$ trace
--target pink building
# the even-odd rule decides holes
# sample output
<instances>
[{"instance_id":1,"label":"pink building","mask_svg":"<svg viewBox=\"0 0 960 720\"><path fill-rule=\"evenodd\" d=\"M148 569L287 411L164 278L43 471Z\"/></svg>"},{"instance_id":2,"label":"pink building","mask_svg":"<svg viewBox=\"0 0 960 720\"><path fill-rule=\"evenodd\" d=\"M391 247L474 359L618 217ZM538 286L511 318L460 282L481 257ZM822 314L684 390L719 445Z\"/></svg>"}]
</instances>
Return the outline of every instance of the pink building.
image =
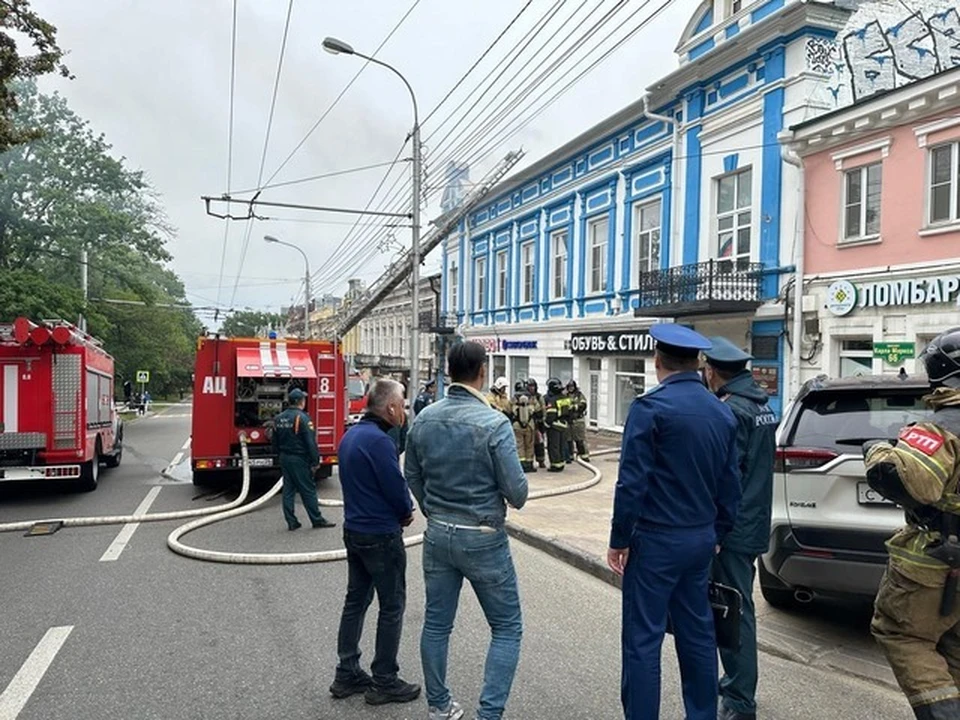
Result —
<instances>
[{"instance_id":1,"label":"pink building","mask_svg":"<svg viewBox=\"0 0 960 720\"><path fill-rule=\"evenodd\" d=\"M914 371L916 358L928 340L945 329L960 324L960 71L956 68L896 89L878 94L794 127L784 140L802 163L804 204L802 223L803 257L797 257L798 274L802 275L803 338L790 366L793 373L799 358L801 380L823 373L833 376Z\"/></svg>"}]
</instances>

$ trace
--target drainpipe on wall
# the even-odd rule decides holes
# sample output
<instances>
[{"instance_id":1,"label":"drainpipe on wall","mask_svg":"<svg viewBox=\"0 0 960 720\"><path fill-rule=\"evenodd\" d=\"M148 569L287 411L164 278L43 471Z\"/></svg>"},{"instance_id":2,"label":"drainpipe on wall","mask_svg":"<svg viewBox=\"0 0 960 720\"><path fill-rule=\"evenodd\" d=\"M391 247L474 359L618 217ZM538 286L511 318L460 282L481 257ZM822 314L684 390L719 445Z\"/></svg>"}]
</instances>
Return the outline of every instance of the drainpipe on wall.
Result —
<instances>
[{"instance_id":1,"label":"drainpipe on wall","mask_svg":"<svg viewBox=\"0 0 960 720\"><path fill-rule=\"evenodd\" d=\"M643 113L648 119L660 121L671 126L673 130L671 161L671 206L670 253L676 252L677 245L675 241L679 236L678 210L679 206L679 191L678 162L680 135L680 122L675 118L653 112L649 105L649 94L645 94L643 98ZM671 259L667 258L668 266L672 264Z\"/></svg>"},{"instance_id":2,"label":"drainpipe on wall","mask_svg":"<svg viewBox=\"0 0 960 720\"><path fill-rule=\"evenodd\" d=\"M796 397L800 389L801 345L803 330L803 289L804 267L805 193L805 176L803 164L795 151L784 144L781 151L782 158L785 162L798 168L799 175L798 188L798 211L799 217L795 225L794 265L795 269L794 291L795 301L793 324L792 360L791 361L792 369L789 380L789 400Z\"/></svg>"}]
</instances>

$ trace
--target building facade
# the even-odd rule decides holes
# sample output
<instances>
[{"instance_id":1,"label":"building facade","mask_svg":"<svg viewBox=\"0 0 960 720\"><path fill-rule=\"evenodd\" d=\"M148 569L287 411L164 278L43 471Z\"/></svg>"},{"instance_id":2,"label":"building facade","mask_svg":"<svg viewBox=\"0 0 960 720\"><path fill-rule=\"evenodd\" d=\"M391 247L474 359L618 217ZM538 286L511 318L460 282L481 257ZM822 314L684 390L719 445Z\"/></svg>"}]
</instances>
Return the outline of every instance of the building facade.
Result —
<instances>
[{"instance_id":1,"label":"building facade","mask_svg":"<svg viewBox=\"0 0 960 720\"><path fill-rule=\"evenodd\" d=\"M783 161L778 136L783 129L831 109L820 91L830 76L834 41L851 11L832 2L707 0L693 14L677 49L679 68L652 85L639 100L501 184L443 245L443 310L464 337L486 343L491 356L490 378L505 375L513 382L522 377L576 379L588 397L590 422L597 427L620 428L633 397L656 383L649 327L666 319L684 323L707 335L723 335L754 353L753 373L766 387L777 410L785 400L785 303L780 299L795 266L799 169Z\"/></svg>"},{"instance_id":2,"label":"building facade","mask_svg":"<svg viewBox=\"0 0 960 720\"><path fill-rule=\"evenodd\" d=\"M928 341L944 330L960 325L960 50L958 44L957 66L863 99L793 129L788 142L802 159L806 192L804 260L803 327L800 362L802 380L823 373L833 376L910 372L918 370L916 359Z\"/></svg>"}]
</instances>

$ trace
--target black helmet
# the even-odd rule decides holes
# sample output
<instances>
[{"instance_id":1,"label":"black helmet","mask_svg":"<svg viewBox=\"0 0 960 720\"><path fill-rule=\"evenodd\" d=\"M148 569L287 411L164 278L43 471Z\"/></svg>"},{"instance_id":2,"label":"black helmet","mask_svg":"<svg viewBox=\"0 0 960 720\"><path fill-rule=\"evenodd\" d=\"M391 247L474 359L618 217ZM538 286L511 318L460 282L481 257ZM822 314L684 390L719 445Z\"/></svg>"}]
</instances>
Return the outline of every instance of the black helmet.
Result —
<instances>
[{"instance_id":1,"label":"black helmet","mask_svg":"<svg viewBox=\"0 0 960 720\"><path fill-rule=\"evenodd\" d=\"M533 378L528 378L526 381L526 386L528 390L532 390L535 394L538 389L537 381Z\"/></svg>"},{"instance_id":2,"label":"black helmet","mask_svg":"<svg viewBox=\"0 0 960 720\"><path fill-rule=\"evenodd\" d=\"M934 338L926 347L919 358L924 364L931 385L946 385L960 389L960 327L954 327Z\"/></svg>"},{"instance_id":3,"label":"black helmet","mask_svg":"<svg viewBox=\"0 0 960 720\"><path fill-rule=\"evenodd\" d=\"M515 384L514 389L516 393L522 393L526 391L526 386L522 380L518 380Z\"/></svg>"},{"instance_id":4,"label":"black helmet","mask_svg":"<svg viewBox=\"0 0 960 720\"><path fill-rule=\"evenodd\" d=\"M560 392L562 388L562 384L560 380L556 377L548 378L547 384L547 388L549 392Z\"/></svg>"},{"instance_id":5,"label":"black helmet","mask_svg":"<svg viewBox=\"0 0 960 720\"><path fill-rule=\"evenodd\" d=\"M568 391L574 391L574 392L578 390L578 385L574 379L570 379L565 386Z\"/></svg>"}]
</instances>

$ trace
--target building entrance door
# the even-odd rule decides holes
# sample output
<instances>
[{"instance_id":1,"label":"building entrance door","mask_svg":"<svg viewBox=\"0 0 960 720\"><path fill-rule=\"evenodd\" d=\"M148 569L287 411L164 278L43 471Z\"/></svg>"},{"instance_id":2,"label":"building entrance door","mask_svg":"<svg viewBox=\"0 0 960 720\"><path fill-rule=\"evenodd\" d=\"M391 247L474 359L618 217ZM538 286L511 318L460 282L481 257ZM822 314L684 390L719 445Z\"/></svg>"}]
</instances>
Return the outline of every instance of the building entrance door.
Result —
<instances>
[{"instance_id":1,"label":"building entrance door","mask_svg":"<svg viewBox=\"0 0 960 720\"><path fill-rule=\"evenodd\" d=\"M596 427L598 423L599 409L601 360L592 358L588 360L588 422L591 427Z\"/></svg>"}]
</instances>

